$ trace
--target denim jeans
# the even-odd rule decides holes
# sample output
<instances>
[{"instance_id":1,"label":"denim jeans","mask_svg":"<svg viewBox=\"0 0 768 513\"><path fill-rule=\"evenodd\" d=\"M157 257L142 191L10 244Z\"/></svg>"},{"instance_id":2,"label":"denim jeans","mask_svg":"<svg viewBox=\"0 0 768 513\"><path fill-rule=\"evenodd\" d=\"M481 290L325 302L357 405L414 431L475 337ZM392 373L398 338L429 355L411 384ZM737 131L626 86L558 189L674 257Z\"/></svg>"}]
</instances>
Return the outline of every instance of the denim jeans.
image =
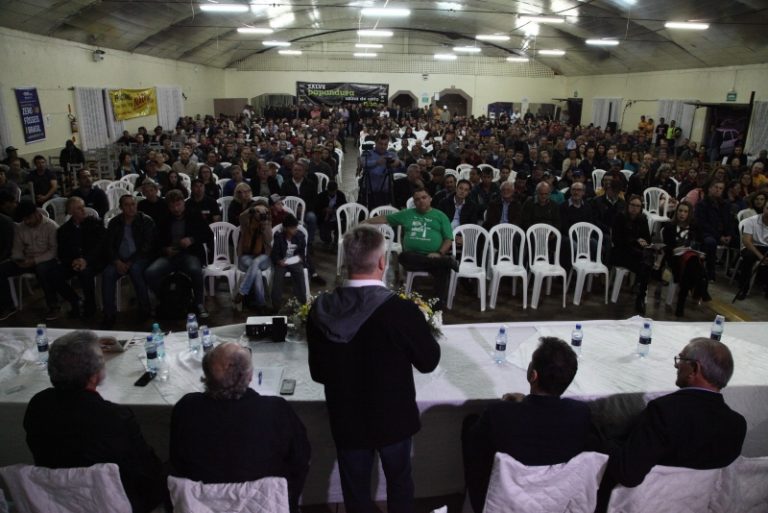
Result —
<instances>
[{"instance_id":1,"label":"denim jeans","mask_svg":"<svg viewBox=\"0 0 768 513\"><path fill-rule=\"evenodd\" d=\"M144 274L149 262L148 259L139 259L133 262L126 275L121 275L117 270L114 264L107 265L102 274L102 290L103 310L104 316L112 316L116 314L116 282L123 276L128 276L132 283L137 297L137 301L140 309L146 312L150 311L150 305L147 286L145 281Z\"/></svg>"},{"instance_id":2,"label":"denim jeans","mask_svg":"<svg viewBox=\"0 0 768 513\"><path fill-rule=\"evenodd\" d=\"M240 288L240 293L244 296L248 295L253 287L256 298L257 305L265 305L265 293L262 272L270 268L271 262L269 255L263 254L255 257L247 254L239 257L238 268L242 271L246 273Z\"/></svg>"},{"instance_id":3,"label":"denim jeans","mask_svg":"<svg viewBox=\"0 0 768 513\"><path fill-rule=\"evenodd\" d=\"M298 263L284 267L275 266L273 270L273 279L271 295L272 299L272 307L276 309L282 305L283 285L286 272L290 272L293 283L294 294L302 304L306 302L307 291L305 290L304 271L304 267L302 263Z\"/></svg>"},{"instance_id":4,"label":"denim jeans","mask_svg":"<svg viewBox=\"0 0 768 513\"><path fill-rule=\"evenodd\" d=\"M318 220L315 212L309 211L305 213L304 224L306 225L308 238L307 243L308 248L314 241L315 234L317 230L318 226Z\"/></svg>"},{"instance_id":5,"label":"denim jeans","mask_svg":"<svg viewBox=\"0 0 768 513\"><path fill-rule=\"evenodd\" d=\"M199 259L195 256L185 253L180 253L172 257L161 257L155 260L145 271L145 278L149 287L157 294L163 279L172 272L181 272L188 275L192 282L196 305L200 305L204 304L204 288L202 267Z\"/></svg>"}]
</instances>

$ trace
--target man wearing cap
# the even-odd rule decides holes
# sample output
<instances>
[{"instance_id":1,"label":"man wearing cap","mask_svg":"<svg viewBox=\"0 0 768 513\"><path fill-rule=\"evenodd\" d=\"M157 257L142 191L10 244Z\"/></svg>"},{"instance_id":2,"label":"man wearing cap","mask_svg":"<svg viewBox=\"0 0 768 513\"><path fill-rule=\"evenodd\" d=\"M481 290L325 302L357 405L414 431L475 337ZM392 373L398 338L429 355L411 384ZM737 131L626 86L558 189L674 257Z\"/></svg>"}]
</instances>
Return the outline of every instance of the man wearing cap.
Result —
<instances>
[{"instance_id":1,"label":"man wearing cap","mask_svg":"<svg viewBox=\"0 0 768 513\"><path fill-rule=\"evenodd\" d=\"M205 221L210 225L211 223L221 221L221 210L216 200L206 194L204 182L198 178L191 181L191 192L190 196L186 201L186 209L191 212L194 212L202 216Z\"/></svg>"},{"instance_id":2,"label":"man wearing cap","mask_svg":"<svg viewBox=\"0 0 768 513\"><path fill-rule=\"evenodd\" d=\"M4 319L15 313L8 278L26 273L36 273L38 281L44 292L48 310L46 320L58 319L60 309L58 305L57 293L61 294L72 306L71 316L76 317L80 316L80 298L64 280L61 266L57 259L57 231L58 227L54 221L42 215L41 211L29 200L21 201L16 210L17 218L21 219L15 230L11 259L0 264L0 319Z\"/></svg>"},{"instance_id":3,"label":"man wearing cap","mask_svg":"<svg viewBox=\"0 0 768 513\"><path fill-rule=\"evenodd\" d=\"M23 169L30 169L29 163L24 159L18 156L18 152L17 148L12 146L5 147L6 158L0 162L1 164L9 165L12 160L18 159Z\"/></svg>"},{"instance_id":4,"label":"man wearing cap","mask_svg":"<svg viewBox=\"0 0 768 513\"><path fill-rule=\"evenodd\" d=\"M78 174L78 181L79 187L73 190L71 196L81 198L84 202L85 206L96 210L101 219L109 211L109 202L106 193L98 187L93 186L92 176L89 169L81 169Z\"/></svg>"}]
</instances>

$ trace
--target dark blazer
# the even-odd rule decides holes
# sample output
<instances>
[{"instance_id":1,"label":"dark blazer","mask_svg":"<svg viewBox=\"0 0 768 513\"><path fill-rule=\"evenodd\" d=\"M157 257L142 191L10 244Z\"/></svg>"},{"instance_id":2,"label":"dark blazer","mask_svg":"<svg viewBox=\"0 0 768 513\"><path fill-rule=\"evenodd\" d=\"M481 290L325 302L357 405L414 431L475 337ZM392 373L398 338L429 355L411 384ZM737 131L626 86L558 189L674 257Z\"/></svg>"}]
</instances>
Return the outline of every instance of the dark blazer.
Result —
<instances>
[{"instance_id":1,"label":"dark blazer","mask_svg":"<svg viewBox=\"0 0 768 513\"><path fill-rule=\"evenodd\" d=\"M479 220L479 209L475 203L466 198L460 213L459 218L460 224L476 224ZM451 222L455 215L456 206L455 203L455 194L452 194L441 201L438 207L441 211L443 211Z\"/></svg>"},{"instance_id":2,"label":"dark blazer","mask_svg":"<svg viewBox=\"0 0 768 513\"><path fill-rule=\"evenodd\" d=\"M543 205L539 204L536 196L528 198L522 206L521 223L521 229L526 230L534 224L541 223L545 223L550 225L559 230L560 228L560 214L559 205L550 199L547 205Z\"/></svg>"},{"instance_id":3,"label":"dark blazer","mask_svg":"<svg viewBox=\"0 0 768 513\"><path fill-rule=\"evenodd\" d=\"M106 231L101 220L88 216L83 220L78 229L71 218L57 230L58 252L58 258L65 267L69 269L73 260L80 258L84 258L91 269L100 270L104 264L104 241L106 237Z\"/></svg>"},{"instance_id":4,"label":"dark blazer","mask_svg":"<svg viewBox=\"0 0 768 513\"><path fill-rule=\"evenodd\" d=\"M105 214L109 211L109 202L106 193L102 190L96 187L93 187L85 193L84 193L82 189L78 187L72 191L72 196L80 197L84 202L86 207L92 208L97 211L100 217L103 218Z\"/></svg>"},{"instance_id":5,"label":"dark blazer","mask_svg":"<svg viewBox=\"0 0 768 513\"><path fill-rule=\"evenodd\" d=\"M192 245L182 251L197 257L202 265L206 265L206 254L203 245L207 245L212 256L213 240L213 233L201 214L193 211L185 211L183 215L185 220L185 226L184 237L190 237L194 239ZM171 224L174 218L170 215L162 219L158 227L158 234L159 248L161 249L172 245L171 234Z\"/></svg>"},{"instance_id":6,"label":"dark blazer","mask_svg":"<svg viewBox=\"0 0 768 513\"><path fill-rule=\"evenodd\" d=\"M646 216L643 212L633 220L625 213L619 213L614 219L612 230L612 242L613 246L612 259L612 264L618 266L626 267L632 270L636 269L643 264L643 249L636 240L643 239L650 244L651 242L651 237Z\"/></svg>"},{"instance_id":7,"label":"dark blazer","mask_svg":"<svg viewBox=\"0 0 768 513\"><path fill-rule=\"evenodd\" d=\"M295 196L299 197L305 201L307 210L312 213L316 210L317 192L317 181L308 176L303 179L299 190L291 178L283 183L280 193L283 196Z\"/></svg>"},{"instance_id":8,"label":"dark blazer","mask_svg":"<svg viewBox=\"0 0 768 513\"><path fill-rule=\"evenodd\" d=\"M48 388L35 395L29 403L23 421L27 443L33 455L35 465L53 468L87 467L99 463L114 463L118 465L122 482L134 513L149 512L160 503L165 493L166 485L161 463L150 446L145 441L135 417L130 408L104 400L98 393L83 390L69 392Z\"/></svg>"},{"instance_id":9,"label":"dark blazer","mask_svg":"<svg viewBox=\"0 0 768 513\"><path fill-rule=\"evenodd\" d=\"M270 256L274 265L281 260L285 259L287 254L288 245L284 231L279 231L274 234L272 249ZM292 242L297 245L296 251L296 255L300 256L305 267L306 267L306 240L303 233L301 231L297 231L292 238Z\"/></svg>"},{"instance_id":10,"label":"dark blazer","mask_svg":"<svg viewBox=\"0 0 768 513\"><path fill-rule=\"evenodd\" d=\"M485 221L483 225L486 229L490 229L495 226L501 223L501 221L503 210L503 205L501 197L498 197L489 204L487 211L486 209ZM508 219L509 223L519 225L521 221L522 204L514 197L508 208Z\"/></svg>"},{"instance_id":11,"label":"dark blazer","mask_svg":"<svg viewBox=\"0 0 768 513\"><path fill-rule=\"evenodd\" d=\"M507 401L498 401L489 406L474 425L468 429L464 438L463 448L466 482L471 502L476 513L482 512L493 463L495 452L507 453L525 465L534 466L549 465L566 462L583 451L589 450L589 439L592 432L590 410L585 402L549 396L528 395L521 402Z\"/></svg>"},{"instance_id":12,"label":"dark blazer","mask_svg":"<svg viewBox=\"0 0 768 513\"><path fill-rule=\"evenodd\" d=\"M584 200L581 207L577 208L569 204L569 200L567 200L560 205L560 228L563 239L567 239L569 237L568 232L573 225L579 222L583 222L594 223L594 216L591 204Z\"/></svg>"},{"instance_id":13,"label":"dark blazer","mask_svg":"<svg viewBox=\"0 0 768 513\"><path fill-rule=\"evenodd\" d=\"M152 218L145 214L138 212L131 225L133 237L136 247L136 251L128 260L132 262L141 259L148 259L154 257L156 231L155 228L155 223ZM121 214L111 220L107 229L106 240L106 253L107 263L112 263L118 259L120 246L123 238L125 222L124 221L124 215Z\"/></svg>"},{"instance_id":14,"label":"dark blazer","mask_svg":"<svg viewBox=\"0 0 768 513\"><path fill-rule=\"evenodd\" d=\"M704 390L687 388L656 399L650 402L640 416L639 421L622 447L611 452L606 472L606 478L615 483L630 487L638 486L655 465L675 466L696 469L709 469L725 467L730 464L740 455L746 432L746 422L743 416L732 410L725 404L722 394Z\"/></svg>"},{"instance_id":15,"label":"dark blazer","mask_svg":"<svg viewBox=\"0 0 768 513\"><path fill-rule=\"evenodd\" d=\"M298 502L308 470L311 450L304 425L284 398L260 396L249 388L239 400L217 400L198 392L188 394L181 398L172 411L170 434L170 461L173 475L207 483L246 482L270 476L285 477L288 483L291 511L298 511Z\"/></svg>"},{"instance_id":16,"label":"dark blazer","mask_svg":"<svg viewBox=\"0 0 768 513\"><path fill-rule=\"evenodd\" d=\"M728 202L724 200L718 201L706 197L695 205L694 216L696 222L700 227L704 238L711 237L719 242L720 237L735 235L735 230L736 222L731 213L730 207Z\"/></svg>"}]
</instances>

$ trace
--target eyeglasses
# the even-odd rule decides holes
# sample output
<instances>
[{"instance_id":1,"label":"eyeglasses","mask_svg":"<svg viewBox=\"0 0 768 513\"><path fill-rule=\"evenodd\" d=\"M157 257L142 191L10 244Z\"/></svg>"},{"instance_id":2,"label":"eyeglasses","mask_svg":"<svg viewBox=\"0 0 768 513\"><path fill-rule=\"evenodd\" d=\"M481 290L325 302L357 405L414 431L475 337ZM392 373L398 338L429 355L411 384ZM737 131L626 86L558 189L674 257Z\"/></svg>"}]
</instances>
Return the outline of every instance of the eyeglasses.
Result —
<instances>
[{"instance_id":1,"label":"eyeglasses","mask_svg":"<svg viewBox=\"0 0 768 513\"><path fill-rule=\"evenodd\" d=\"M674 359L674 365L677 367L681 361L697 362L697 360L696 359L679 356L675 356Z\"/></svg>"},{"instance_id":2,"label":"eyeglasses","mask_svg":"<svg viewBox=\"0 0 768 513\"><path fill-rule=\"evenodd\" d=\"M629 206L638 208L642 208L643 206L642 204L634 203L630 203Z\"/></svg>"}]
</instances>

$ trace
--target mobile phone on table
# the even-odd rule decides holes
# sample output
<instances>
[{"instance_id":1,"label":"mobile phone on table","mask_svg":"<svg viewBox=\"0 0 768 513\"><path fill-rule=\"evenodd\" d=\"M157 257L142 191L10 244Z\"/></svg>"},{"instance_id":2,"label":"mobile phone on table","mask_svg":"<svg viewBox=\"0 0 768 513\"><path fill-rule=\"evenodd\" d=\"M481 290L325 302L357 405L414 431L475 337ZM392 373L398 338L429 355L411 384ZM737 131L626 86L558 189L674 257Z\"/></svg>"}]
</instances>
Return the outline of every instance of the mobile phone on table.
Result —
<instances>
[{"instance_id":1,"label":"mobile phone on table","mask_svg":"<svg viewBox=\"0 0 768 513\"><path fill-rule=\"evenodd\" d=\"M147 370L134 384L135 386L142 387L146 386L156 375L156 373L148 371Z\"/></svg>"},{"instance_id":2,"label":"mobile phone on table","mask_svg":"<svg viewBox=\"0 0 768 513\"><path fill-rule=\"evenodd\" d=\"M280 395L293 395L295 390L296 383L296 379L283 379L280 390Z\"/></svg>"}]
</instances>

